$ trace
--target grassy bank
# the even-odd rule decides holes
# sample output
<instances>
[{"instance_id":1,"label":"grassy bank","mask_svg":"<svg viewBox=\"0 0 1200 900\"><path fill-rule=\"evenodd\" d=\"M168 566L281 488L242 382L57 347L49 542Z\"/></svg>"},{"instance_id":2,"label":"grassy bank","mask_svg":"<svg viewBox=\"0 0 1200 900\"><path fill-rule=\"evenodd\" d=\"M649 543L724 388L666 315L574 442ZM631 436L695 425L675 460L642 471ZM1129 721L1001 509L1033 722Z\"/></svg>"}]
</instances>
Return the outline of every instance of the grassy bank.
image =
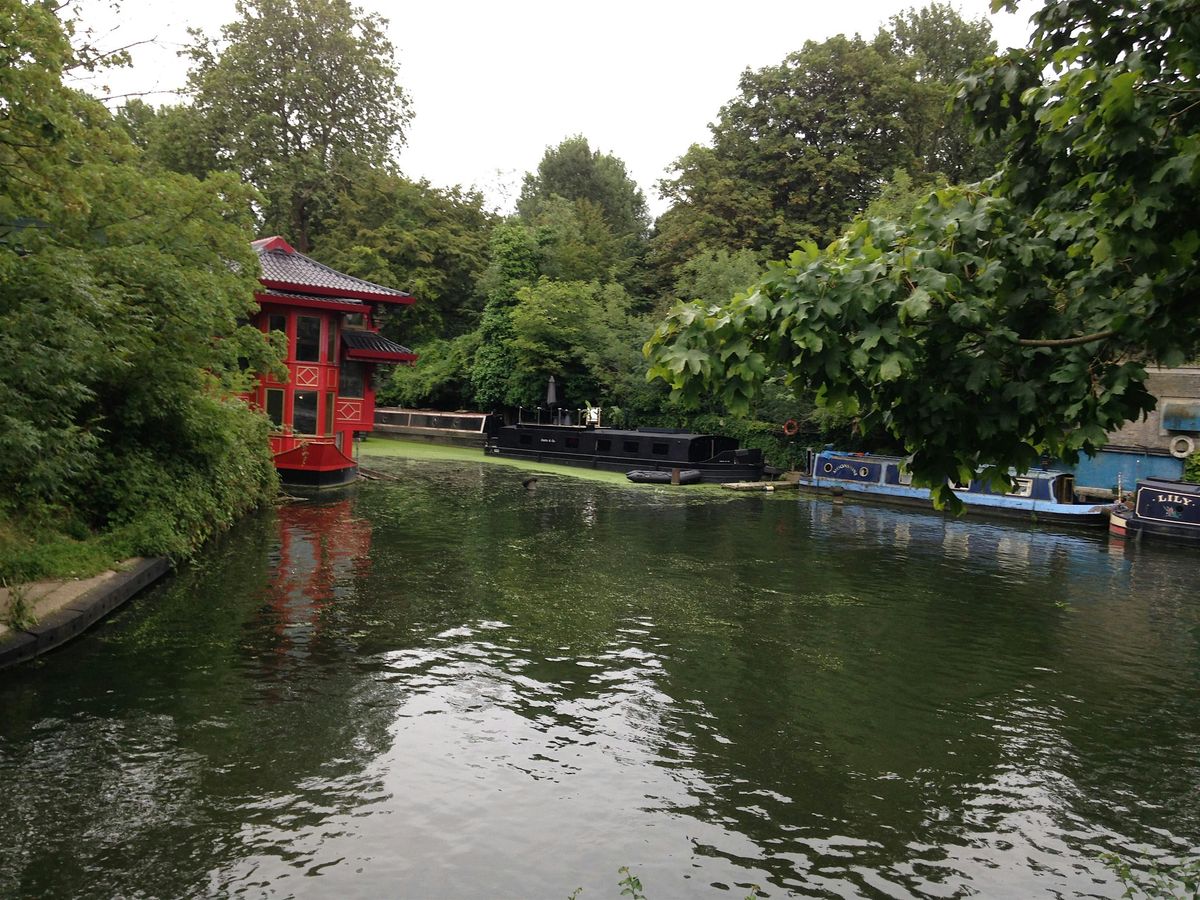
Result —
<instances>
[{"instance_id":1,"label":"grassy bank","mask_svg":"<svg viewBox=\"0 0 1200 900\"><path fill-rule=\"evenodd\" d=\"M510 459L487 455L480 449L434 444L373 436L359 445L360 462L369 468L372 458L397 457L412 459L451 461L504 466L522 470L610 483L633 487L654 488L654 485L636 485L628 480L624 473L569 466ZM715 485L690 485L689 490L717 489Z\"/></svg>"},{"instance_id":2,"label":"grassy bank","mask_svg":"<svg viewBox=\"0 0 1200 900\"><path fill-rule=\"evenodd\" d=\"M45 578L87 577L98 573L131 556L127 540L116 534L89 535L74 537L45 523L36 523L23 519L0 521L0 576L8 585Z\"/></svg>"}]
</instances>

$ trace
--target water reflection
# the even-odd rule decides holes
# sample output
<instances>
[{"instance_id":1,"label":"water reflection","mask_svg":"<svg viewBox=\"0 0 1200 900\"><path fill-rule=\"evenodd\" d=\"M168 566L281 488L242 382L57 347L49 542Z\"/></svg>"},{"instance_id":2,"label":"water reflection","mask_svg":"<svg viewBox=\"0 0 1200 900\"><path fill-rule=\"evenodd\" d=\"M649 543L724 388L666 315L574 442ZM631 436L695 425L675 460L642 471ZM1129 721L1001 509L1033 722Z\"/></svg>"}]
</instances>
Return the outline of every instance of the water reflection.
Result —
<instances>
[{"instance_id":1,"label":"water reflection","mask_svg":"<svg viewBox=\"0 0 1200 900\"><path fill-rule=\"evenodd\" d=\"M321 627L322 615L332 605L351 596L356 582L370 573L371 522L354 515L350 498L327 502L298 502L283 506L277 513L278 548L268 559L273 570L267 595L275 629L282 639L281 652L303 655L314 633Z\"/></svg>"},{"instance_id":2,"label":"water reflection","mask_svg":"<svg viewBox=\"0 0 1200 900\"><path fill-rule=\"evenodd\" d=\"M204 561L85 641L0 685L0 804L16 836L0 849L0 895L565 896L578 885L594 896L614 896L617 866L633 866L655 899L761 887L768 896L1120 895L1122 889L1098 860L1100 852L1186 854L1199 838L1200 671L1190 555L1110 551L1105 539L805 499L638 489L546 477L532 493L507 469L397 463L399 482L378 482L337 503L290 506L245 526Z\"/></svg>"}]
</instances>

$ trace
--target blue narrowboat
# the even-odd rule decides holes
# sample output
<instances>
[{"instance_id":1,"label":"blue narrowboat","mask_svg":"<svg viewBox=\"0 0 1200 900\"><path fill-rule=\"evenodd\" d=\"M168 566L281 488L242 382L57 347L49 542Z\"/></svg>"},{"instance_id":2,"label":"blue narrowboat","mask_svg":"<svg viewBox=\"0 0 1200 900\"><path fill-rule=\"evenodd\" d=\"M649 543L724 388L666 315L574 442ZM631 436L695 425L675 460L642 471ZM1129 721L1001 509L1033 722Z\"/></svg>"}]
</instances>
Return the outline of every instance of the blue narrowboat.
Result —
<instances>
[{"instance_id":1,"label":"blue narrowboat","mask_svg":"<svg viewBox=\"0 0 1200 900\"><path fill-rule=\"evenodd\" d=\"M1013 476L1014 487L1006 492L1002 485L991 486L981 479L975 479L968 485L951 485L969 514L1033 520L1049 523L1104 527L1108 522L1110 505L1076 502L1073 477L1070 473L1047 469L1033 469L1024 474ZM801 488L824 493L836 493L894 504L932 508L930 489L913 486L911 474L904 471L904 458L826 450L815 454L809 475L800 482Z\"/></svg>"},{"instance_id":2,"label":"blue narrowboat","mask_svg":"<svg viewBox=\"0 0 1200 900\"><path fill-rule=\"evenodd\" d=\"M1116 535L1135 539L1145 535L1164 540L1200 544L1200 484L1161 479L1150 478L1138 481L1132 500L1117 504L1113 509L1110 521L1110 531Z\"/></svg>"}]
</instances>

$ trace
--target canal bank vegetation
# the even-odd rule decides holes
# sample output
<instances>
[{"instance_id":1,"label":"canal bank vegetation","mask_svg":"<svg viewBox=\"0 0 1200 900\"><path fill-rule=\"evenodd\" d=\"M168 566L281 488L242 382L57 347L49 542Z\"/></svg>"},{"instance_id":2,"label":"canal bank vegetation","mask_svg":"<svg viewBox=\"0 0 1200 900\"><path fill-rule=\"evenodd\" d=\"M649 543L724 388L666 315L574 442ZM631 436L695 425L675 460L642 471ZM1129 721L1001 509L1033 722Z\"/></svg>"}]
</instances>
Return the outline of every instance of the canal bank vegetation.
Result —
<instances>
[{"instance_id":1,"label":"canal bank vegetation","mask_svg":"<svg viewBox=\"0 0 1200 900\"><path fill-rule=\"evenodd\" d=\"M0 14L0 45L7 47L0 76L0 577L10 583L50 576L88 574L130 555L186 556L205 538L276 492L263 419L229 398L256 373L277 364L275 352L261 333L246 326L257 269L250 247L253 190L229 174L204 180L151 167L101 103L64 85L64 78L104 63L104 54L72 35L47 4L8 1Z\"/></svg>"},{"instance_id":2,"label":"canal bank vegetation","mask_svg":"<svg viewBox=\"0 0 1200 900\"><path fill-rule=\"evenodd\" d=\"M1043 455L1094 450L1107 430L1149 408L1144 366L1196 355L1200 326L1191 309L1200 239L1190 214L1197 198L1196 23L1185 0L1106 6L1062 2L1039 11L1031 48L997 56L987 20L969 21L940 1L896 15L875 34L806 42L778 64L746 71L713 121L709 141L685 148L656 187L671 205L656 221L619 155L568 135L529 168L512 212L491 210L479 191L406 179L397 168L411 111L383 21L341 0L246 0L218 35L194 35L186 100L156 107L135 97L100 102L62 84L71 73L120 62L39 3L4 0L0 24L12 61L0 70L0 515L0 573L49 573L64 560L131 552L181 554L275 491L262 419L229 398L277 359L266 338L245 325L257 272L248 239L273 232L338 270L415 293L420 301L383 331L420 352L421 362L381 379L381 402L517 413L543 403L547 377L555 375L568 406L603 405L610 425L673 425L732 433L782 466L799 461L802 447L821 444L912 453L918 479L959 478L982 461L1021 468Z\"/></svg>"},{"instance_id":3,"label":"canal bank vegetation","mask_svg":"<svg viewBox=\"0 0 1200 900\"><path fill-rule=\"evenodd\" d=\"M263 420L231 398L278 359L262 334L245 326L258 270L247 243L258 234L285 233L299 249L350 274L410 290L420 297L410 316L385 324L385 332L422 351L422 364L382 383L381 399L413 405L508 410L539 405L548 375L557 376L569 405L603 404L613 425L673 424L733 431L783 465L795 460L793 443L779 431L783 421L819 422L782 393L737 419L718 401L694 419L671 404L665 386L646 383L642 345L675 298L721 299L751 283L780 240L770 221L747 230L780 173L770 168L777 149L756 150L732 111L714 129L714 156L688 149L663 187L675 200L672 214L652 223L644 196L617 155L594 149L583 135L567 137L528 172L511 216L489 210L479 192L406 180L394 166L411 112L381 20L338 0L245 4L218 36L195 35L187 102L154 107L135 97L104 104L64 85L64 79L128 59L96 47L61 7L6 0L0 21L11 60L0 72L0 574L10 581L93 572L135 553L181 557L276 491ZM894 121L896 104L921 113L881 143L854 136L848 120L791 179L810 188L840 171L837 204L796 210L787 227L827 236L897 168L917 183L981 165L970 148L956 158L937 123L952 84L929 68L931 59L946 71L992 50L986 23L963 22L948 6L936 5L897 18L875 38L805 44L781 69L754 74L741 95L770 90L781 102L810 94L801 107L834 107L869 74L881 84L860 112L866 122ZM710 178L758 198L727 222ZM851 174L835 158L849 153L863 160Z\"/></svg>"},{"instance_id":4,"label":"canal bank vegetation","mask_svg":"<svg viewBox=\"0 0 1200 900\"><path fill-rule=\"evenodd\" d=\"M875 35L806 43L778 65L747 73L713 128L711 146L686 147L658 188L673 204L656 222L620 156L568 134L528 170L511 213L492 211L479 191L406 179L394 167L409 116L409 97L398 82L381 20L335 0L268 5L250 0L216 37L196 36L188 102L154 107L135 98L122 103L116 115L146 156L164 169L205 177L232 170L257 187L264 199L256 208L261 233L288 234L299 249L344 272L415 293L419 302L383 326L385 334L417 350L420 361L381 380L380 402L423 408L501 410L512 416L543 403L547 378L554 374L568 406L603 405L610 425L702 425L672 401L665 384L647 382L643 346L668 308L680 299L719 303L755 282L766 261L788 251L800 236L830 241L871 201L919 192L922 187L978 177L992 169L993 153L970 143L966 125L942 113L955 88L954 73L995 51L987 21L966 21L947 3L899 14ZM735 412L717 398L698 411L761 446L778 465L795 461L800 445L846 435L849 418L819 415L780 386L774 398ZM764 117L753 98L768 97L780 116ZM794 439L781 431L789 418L809 427ZM337 118L349 95L360 122ZM330 70L354 85L326 84Z\"/></svg>"},{"instance_id":5,"label":"canal bank vegetation","mask_svg":"<svg viewBox=\"0 0 1200 900\"><path fill-rule=\"evenodd\" d=\"M796 251L786 248L750 290L720 304L692 303L675 306L649 343L653 374L686 401L720 396L733 412L750 410L766 384L781 376L799 392L856 415L861 432L884 431L909 454L916 484L939 485L943 502L955 502L946 480L962 482L986 464L986 476L1006 480L1010 467L1022 472L1046 455L1071 461L1104 445L1108 433L1155 408L1146 384L1148 365L1180 366L1200 351L1200 322L1194 305L1200 285L1200 233L1194 213L1200 195L1200 23L1191 0L1107 3L1055 2L1036 12L1030 48L983 61L960 80L956 96L979 138L1004 153L996 174L982 181L937 189L902 217L861 219L831 244L806 239Z\"/></svg>"}]
</instances>

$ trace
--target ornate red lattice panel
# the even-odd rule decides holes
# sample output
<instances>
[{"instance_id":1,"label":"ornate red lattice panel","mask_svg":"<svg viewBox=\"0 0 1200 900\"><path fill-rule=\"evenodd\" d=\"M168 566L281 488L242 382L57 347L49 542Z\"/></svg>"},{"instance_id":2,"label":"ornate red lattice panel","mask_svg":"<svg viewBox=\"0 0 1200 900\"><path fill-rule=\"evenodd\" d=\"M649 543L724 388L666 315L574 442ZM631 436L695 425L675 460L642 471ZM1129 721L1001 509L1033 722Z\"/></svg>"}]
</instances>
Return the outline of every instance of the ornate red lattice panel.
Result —
<instances>
[{"instance_id":1,"label":"ornate red lattice panel","mask_svg":"<svg viewBox=\"0 0 1200 900\"><path fill-rule=\"evenodd\" d=\"M320 380L319 369L311 366L297 366L295 370L295 386L301 388L314 388L319 387Z\"/></svg>"}]
</instances>

